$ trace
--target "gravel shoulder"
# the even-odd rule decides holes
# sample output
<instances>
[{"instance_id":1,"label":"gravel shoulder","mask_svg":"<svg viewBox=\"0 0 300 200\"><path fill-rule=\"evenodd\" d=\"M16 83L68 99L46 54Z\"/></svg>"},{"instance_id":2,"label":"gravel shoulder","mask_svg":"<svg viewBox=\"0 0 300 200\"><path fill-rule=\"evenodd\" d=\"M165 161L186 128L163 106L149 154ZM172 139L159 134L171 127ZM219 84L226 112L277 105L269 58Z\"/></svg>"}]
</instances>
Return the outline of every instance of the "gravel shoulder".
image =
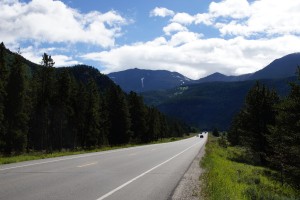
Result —
<instances>
[{"instance_id":1,"label":"gravel shoulder","mask_svg":"<svg viewBox=\"0 0 300 200\"><path fill-rule=\"evenodd\" d=\"M200 167L199 163L205 153L205 146L203 146L197 155L184 175L175 189L173 193L170 198L172 200L197 200L201 199L200 194L200 183L199 178L202 173L203 173L203 169L201 168Z\"/></svg>"}]
</instances>

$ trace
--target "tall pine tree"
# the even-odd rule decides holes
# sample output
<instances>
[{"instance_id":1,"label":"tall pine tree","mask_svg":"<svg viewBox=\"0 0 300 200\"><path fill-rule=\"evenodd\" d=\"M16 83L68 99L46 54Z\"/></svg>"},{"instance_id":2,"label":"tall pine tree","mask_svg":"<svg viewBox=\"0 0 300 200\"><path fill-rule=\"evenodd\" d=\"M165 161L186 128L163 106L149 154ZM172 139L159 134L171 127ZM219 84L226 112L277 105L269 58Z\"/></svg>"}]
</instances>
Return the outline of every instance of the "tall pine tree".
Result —
<instances>
[{"instance_id":1,"label":"tall pine tree","mask_svg":"<svg viewBox=\"0 0 300 200\"><path fill-rule=\"evenodd\" d=\"M58 75L58 79L56 82L56 92L54 98L54 105L52 119L53 124L52 126L52 130L55 140L53 144L55 149L61 150L63 148L72 148L74 142L73 137L72 127L70 125L70 120L74 112L71 103L71 94L72 90L71 79L70 75L66 68Z\"/></svg>"},{"instance_id":2,"label":"tall pine tree","mask_svg":"<svg viewBox=\"0 0 300 200\"><path fill-rule=\"evenodd\" d=\"M27 96L28 88L27 79L26 81L24 67L21 61L21 55L15 55L15 61L12 66L7 86L7 97L5 114L7 123L7 129L5 137L5 152L9 155L12 151L21 152L25 149L27 144L27 140L28 124L29 114L27 108L27 104L26 100L28 100Z\"/></svg>"},{"instance_id":3,"label":"tall pine tree","mask_svg":"<svg viewBox=\"0 0 300 200\"><path fill-rule=\"evenodd\" d=\"M280 170L281 174L281 180L283 184L285 178L292 179L296 184L299 189L300 187L300 69L298 69L299 75L298 81L291 84L291 90L289 95L281 102L276 106L278 113L276 117L276 124L270 127L271 132L268 138L272 152L272 153L269 157L271 164L275 167Z\"/></svg>"},{"instance_id":4,"label":"tall pine tree","mask_svg":"<svg viewBox=\"0 0 300 200\"><path fill-rule=\"evenodd\" d=\"M88 82L87 89L87 107L85 121L85 145L83 145L87 148L96 147L98 146L103 142L99 140L101 138L100 133L101 135L100 128L100 98L98 89L96 84L94 80L92 79Z\"/></svg>"},{"instance_id":5,"label":"tall pine tree","mask_svg":"<svg viewBox=\"0 0 300 200\"><path fill-rule=\"evenodd\" d=\"M38 90L37 105L35 118L37 128L35 129L36 131L34 137L39 138L39 143L36 147L40 150L46 149L46 151L51 152L52 150L52 143L51 138L52 140L51 123L51 117L52 105L54 89L54 67L53 67L55 63L51 57L44 52L42 59L42 67L38 73Z\"/></svg>"},{"instance_id":6,"label":"tall pine tree","mask_svg":"<svg viewBox=\"0 0 300 200\"><path fill-rule=\"evenodd\" d=\"M6 49L4 43L3 45L3 41L0 45L0 151L3 150L5 144L4 141L4 134L6 131L4 114L5 110L5 101L7 93L6 92L6 88L8 75L8 71L6 63L6 52L5 54Z\"/></svg>"},{"instance_id":7,"label":"tall pine tree","mask_svg":"<svg viewBox=\"0 0 300 200\"><path fill-rule=\"evenodd\" d=\"M109 118L110 122L109 135L109 143L112 145L116 145L125 144L129 142L131 135L130 127L131 125L130 119L130 115L125 95L119 86L111 86L108 92L107 97L107 101Z\"/></svg>"},{"instance_id":8,"label":"tall pine tree","mask_svg":"<svg viewBox=\"0 0 300 200\"><path fill-rule=\"evenodd\" d=\"M236 130L235 134L238 134L239 139L243 145L247 146L255 154L253 155L258 155L258 158L262 164L267 164L267 157L269 146L267 141L267 137L269 134L269 130L267 126L274 125L275 121L276 110L274 106L278 103L279 99L275 91L271 91L263 85L262 86L258 81L255 86L251 88L246 97L245 105L242 110L235 119L236 121L234 125L231 129ZM232 134L230 137L234 137Z\"/></svg>"},{"instance_id":9,"label":"tall pine tree","mask_svg":"<svg viewBox=\"0 0 300 200\"><path fill-rule=\"evenodd\" d=\"M141 142L146 142L141 140L144 139L143 135L145 135L147 131L146 120L146 113L147 111L145 105L144 105L142 97L138 96L135 92L130 92L128 99L129 108L131 119L132 124L131 125L131 130L133 133L132 137L134 141L135 142L139 143Z\"/></svg>"}]
</instances>

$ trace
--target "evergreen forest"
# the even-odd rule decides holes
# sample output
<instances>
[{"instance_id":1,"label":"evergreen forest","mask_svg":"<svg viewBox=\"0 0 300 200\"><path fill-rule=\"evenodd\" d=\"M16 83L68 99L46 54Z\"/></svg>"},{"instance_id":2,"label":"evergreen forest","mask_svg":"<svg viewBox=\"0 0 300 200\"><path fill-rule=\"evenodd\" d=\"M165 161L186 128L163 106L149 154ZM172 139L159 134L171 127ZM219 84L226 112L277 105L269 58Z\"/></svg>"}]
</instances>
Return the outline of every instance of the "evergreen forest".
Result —
<instances>
[{"instance_id":1,"label":"evergreen forest","mask_svg":"<svg viewBox=\"0 0 300 200\"><path fill-rule=\"evenodd\" d=\"M26 60L18 53L11 53L2 42L0 48L0 154L9 155L35 151L52 152L66 149L70 150L79 149L91 149L106 146L146 143L169 137L179 137L190 132L190 128L184 123L166 116L153 107L149 107L145 105L142 97L133 92L126 94L106 76L102 74L95 68L83 65L61 68L54 68L55 62L50 55L44 53L39 65Z\"/></svg>"},{"instance_id":2,"label":"evergreen forest","mask_svg":"<svg viewBox=\"0 0 300 200\"><path fill-rule=\"evenodd\" d=\"M246 97L244 105L237 115L235 116L233 120L227 136L229 142L234 146L241 146L246 148L248 153L247 160L251 160L254 164L268 167L276 170L280 174L278 178L282 184L291 183L300 189L300 135L299 137L300 129L300 69L298 66L298 80L294 81L289 84L290 90L289 94L283 98L279 98L277 92L258 82L250 89Z\"/></svg>"}]
</instances>

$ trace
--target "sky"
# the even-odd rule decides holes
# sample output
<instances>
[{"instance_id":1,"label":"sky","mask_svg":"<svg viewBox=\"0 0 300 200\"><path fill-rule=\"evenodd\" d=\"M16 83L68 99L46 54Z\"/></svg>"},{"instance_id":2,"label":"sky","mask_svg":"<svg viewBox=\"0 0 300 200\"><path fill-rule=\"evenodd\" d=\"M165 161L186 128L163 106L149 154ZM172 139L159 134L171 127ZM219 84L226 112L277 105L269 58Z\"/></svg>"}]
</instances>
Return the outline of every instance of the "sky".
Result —
<instances>
[{"instance_id":1,"label":"sky","mask_svg":"<svg viewBox=\"0 0 300 200\"><path fill-rule=\"evenodd\" d=\"M213 73L218 72L228 75L236 75L252 73L264 67L274 60L290 53L300 52L300 0L294 0L169 0L60 0L0 0L0 40L11 50L16 52L19 48L24 57L36 63L40 63L43 53L47 53L53 57L56 67L86 64L95 67L105 74L133 68L176 71L192 79L198 79Z\"/></svg>"}]
</instances>

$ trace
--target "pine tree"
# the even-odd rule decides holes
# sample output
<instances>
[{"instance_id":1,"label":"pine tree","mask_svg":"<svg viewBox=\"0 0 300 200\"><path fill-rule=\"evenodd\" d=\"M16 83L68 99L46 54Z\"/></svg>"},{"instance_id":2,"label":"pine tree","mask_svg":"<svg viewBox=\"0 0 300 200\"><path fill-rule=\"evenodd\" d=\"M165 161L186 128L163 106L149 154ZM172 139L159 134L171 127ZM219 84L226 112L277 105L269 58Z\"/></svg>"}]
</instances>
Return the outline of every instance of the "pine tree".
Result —
<instances>
[{"instance_id":1,"label":"pine tree","mask_svg":"<svg viewBox=\"0 0 300 200\"><path fill-rule=\"evenodd\" d=\"M281 180L283 184L285 177L291 179L296 183L297 187L300 187L300 122L300 69L299 74L298 82L291 83L291 90L289 95L281 102L276 106L278 113L276 117L276 124L270 127L271 132L268 138L267 138L271 148L272 153L269 157L271 164L275 167L280 170L281 174Z\"/></svg>"},{"instance_id":2,"label":"pine tree","mask_svg":"<svg viewBox=\"0 0 300 200\"><path fill-rule=\"evenodd\" d=\"M28 100L27 96L28 88L27 80L26 80L24 67L21 61L21 55L15 55L15 61L12 66L7 86L7 97L5 114L7 123L7 129L5 139L5 152L9 155L12 151L21 152L25 149L27 144L27 140L28 124L29 114L27 108L27 104L26 100Z\"/></svg>"},{"instance_id":3,"label":"pine tree","mask_svg":"<svg viewBox=\"0 0 300 200\"><path fill-rule=\"evenodd\" d=\"M100 145L108 145L109 143L108 139L109 133L110 124L109 120L108 105L108 104L105 97L106 93L100 93L100 106L99 104L100 111L99 109L100 115L100 122L99 120L100 126L100 130L99 141L102 142L98 144Z\"/></svg>"},{"instance_id":4,"label":"pine tree","mask_svg":"<svg viewBox=\"0 0 300 200\"><path fill-rule=\"evenodd\" d=\"M145 135L147 130L146 123L146 110L142 97L138 96L135 92L130 92L128 99L129 108L131 119L132 124L131 126L131 130L133 133L132 138L134 142L140 143L142 140L144 133Z\"/></svg>"},{"instance_id":5,"label":"pine tree","mask_svg":"<svg viewBox=\"0 0 300 200\"><path fill-rule=\"evenodd\" d=\"M243 121L244 117L243 116L243 112L240 112L236 115L235 115L230 126L227 137L228 140L232 146L239 145L241 144L241 137L242 133Z\"/></svg>"},{"instance_id":6,"label":"pine tree","mask_svg":"<svg viewBox=\"0 0 300 200\"><path fill-rule=\"evenodd\" d=\"M264 86L257 82L255 86L248 92L245 103L244 107L241 112L240 117L241 121L240 125L241 135L242 144L247 146L255 154L257 154L262 164L266 164L266 159L269 147L267 140L267 136L269 133L268 126L274 125L276 112L274 107L276 103L280 100L275 91L271 91Z\"/></svg>"},{"instance_id":7,"label":"pine tree","mask_svg":"<svg viewBox=\"0 0 300 200\"><path fill-rule=\"evenodd\" d=\"M147 130L147 134L143 135L142 140L145 143L158 139L161 132L161 127L159 113L156 108L150 107L152 108L148 108L147 117L147 122L148 126Z\"/></svg>"},{"instance_id":8,"label":"pine tree","mask_svg":"<svg viewBox=\"0 0 300 200\"><path fill-rule=\"evenodd\" d=\"M37 138L39 141L36 147L40 150L45 150L51 153L52 149L52 144L51 139L53 139L51 132L51 117L52 105L54 89L54 69L53 67L55 63L51 57L44 52L42 59L42 67L38 73L37 79L38 85L38 91L37 104L35 118L36 125L35 132L33 137Z\"/></svg>"},{"instance_id":9,"label":"pine tree","mask_svg":"<svg viewBox=\"0 0 300 200\"><path fill-rule=\"evenodd\" d=\"M72 122L74 126L74 146L78 147L85 148L86 138L85 129L86 131L85 125L86 127L86 118L88 97L87 90L84 84L80 82L75 88L74 95L72 95L71 100L73 106L72 106L74 110L74 114L72 118Z\"/></svg>"},{"instance_id":10,"label":"pine tree","mask_svg":"<svg viewBox=\"0 0 300 200\"><path fill-rule=\"evenodd\" d=\"M160 139L168 137L169 131L169 127L167 121L166 116L161 113L159 113L160 130L159 136L158 136Z\"/></svg>"},{"instance_id":11,"label":"pine tree","mask_svg":"<svg viewBox=\"0 0 300 200\"><path fill-rule=\"evenodd\" d=\"M92 79L88 82L87 89L87 105L85 127L85 147L88 148L99 146L103 142L99 140L101 132L100 131L100 107L99 109L100 103L100 98L98 89L94 80Z\"/></svg>"},{"instance_id":12,"label":"pine tree","mask_svg":"<svg viewBox=\"0 0 300 200\"><path fill-rule=\"evenodd\" d=\"M7 93L6 94L6 89L8 74L8 70L6 64L6 60L5 62L6 55L5 51L6 49L3 43L3 41L0 45L0 151L2 150L5 144L4 143L4 134L6 131L4 114L5 110L5 101Z\"/></svg>"},{"instance_id":13,"label":"pine tree","mask_svg":"<svg viewBox=\"0 0 300 200\"><path fill-rule=\"evenodd\" d=\"M125 95L119 86L111 86L108 92L107 97L107 101L109 117L110 124L109 133L109 143L112 145L116 145L125 144L129 142L131 135L130 127L131 125L130 119L130 115Z\"/></svg>"},{"instance_id":14,"label":"pine tree","mask_svg":"<svg viewBox=\"0 0 300 200\"><path fill-rule=\"evenodd\" d=\"M73 109L71 105L71 91L72 93L71 79L70 75L67 69L63 69L63 71L58 75L58 79L56 83L56 92L54 98L54 103L52 125L53 130L52 130L55 140L53 145L55 149L70 148L73 146L73 135L71 125L70 127L69 122L73 114Z\"/></svg>"}]
</instances>

